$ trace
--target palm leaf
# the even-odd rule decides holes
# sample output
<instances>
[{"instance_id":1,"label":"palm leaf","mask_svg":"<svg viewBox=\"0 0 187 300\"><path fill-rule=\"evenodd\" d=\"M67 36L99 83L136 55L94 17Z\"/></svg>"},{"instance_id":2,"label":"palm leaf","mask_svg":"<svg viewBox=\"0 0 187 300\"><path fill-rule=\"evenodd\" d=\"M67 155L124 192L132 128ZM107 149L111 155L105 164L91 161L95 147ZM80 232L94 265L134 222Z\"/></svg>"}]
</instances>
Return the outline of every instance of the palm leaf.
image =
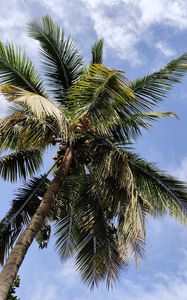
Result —
<instances>
[{"instance_id":1,"label":"palm leaf","mask_svg":"<svg viewBox=\"0 0 187 300\"><path fill-rule=\"evenodd\" d=\"M92 49L92 57L91 64L102 64L103 62L103 41L104 43L103 39L98 40L93 46Z\"/></svg>"},{"instance_id":2,"label":"palm leaf","mask_svg":"<svg viewBox=\"0 0 187 300\"><path fill-rule=\"evenodd\" d=\"M5 180L12 181L10 182L17 181L19 177L20 178L26 179L27 176L30 176L34 174L38 170L42 163L42 155L40 151L36 149L32 149L34 150L27 150L11 153L13 154L6 155L0 158L0 176L2 176L4 180Z\"/></svg>"},{"instance_id":3,"label":"palm leaf","mask_svg":"<svg viewBox=\"0 0 187 300\"><path fill-rule=\"evenodd\" d=\"M136 265L138 262L139 258L143 258L144 256L145 247L146 229L146 215L148 214L150 206L147 206L147 202L146 205L139 196L138 192L136 190L131 196L124 210L124 205L120 205L119 222L119 226L118 230L121 237L125 238L125 242L128 246L128 253L135 256Z\"/></svg>"},{"instance_id":4,"label":"palm leaf","mask_svg":"<svg viewBox=\"0 0 187 300\"><path fill-rule=\"evenodd\" d=\"M27 106L31 111L39 120L43 120L47 118L48 117L50 117L56 120L59 125L60 129L64 131L66 130L66 121L64 116L62 112L56 107L54 103L47 98L44 97L38 94L33 93L22 89L12 85L5 85L1 86L1 91L2 91L4 95L8 96L10 102L11 99L11 104L22 104Z\"/></svg>"},{"instance_id":5,"label":"palm leaf","mask_svg":"<svg viewBox=\"0 0 187 300\"><path fill-rule=\"evenodd\" d=\"M79 208L80 204L80 192L82 188L82 184L84 183L84 177L80 176L76 176L71 174L66 179L62 187L61 193L56 202L54 209L54 213L53 217L57 219L55 223L56 248L57 248L59 254L62 261L66 260L75 254L78 244L80 240L81 233L80 226L79 221L80 223L80 212Z\"/></svg>"},{"instance_id":6,"label":"palm leaf","mask_svg":"<svg viewBox=\"0 0 187 300\"><path fill-rule=\"evenodd\" d=\"M92 192L90 176L85 174L86 175L80 175L68 176L62 189L62 193L60 198L61 204L61 214L58 214L58 219L56 223L56 233L57 241L56 243L58 251L62 260L69 258L73 255L76 259L76 266L84 281L86 283L92 288L98 284L99 280L106 280L108 287L110 286L113 280L117 279L118 274L124 263L124 258L121 257L118 250L118 245L111 225L105 218L105 213L102 208L101 203L96 194Z\"/></svg>"},{"instance_id":7,"label":"palm leaf","mask_svg":"<svg viewBox=\"0 0 187 300\"><path fill-rule=\"evenodd\" d=\"M0 130L1 134L0 139L0 146L2 150L10 149L14 150L27 149L31 149L34 147L46 147L51 141L53 135L57 136L61 138L61 132L58 123L54 119L48 118L44 120L39 120L38 117L34 116L28 108L24 105L20 103L13 107L15 112L4 120L0 125Z\"/></svg>"},{"instance_id":8,"label":"palm leaf","mask_svg":"<svg viewBox=\"0 0 187 300\"><path fill-rule=\"evenodd\" d=\"M61 111L48 99L38 95L17 88L13 86L4 86L3 88L8 94L13 93L15 100L11 101L10 109L12 114L8 117L3 120L0 124L0 128L1 134L0 139L1 147L15 149L22 147L42 147L47 145L51 142L52 136L56 135L54 136L61 138L66 142L67 134L67 124L66 119Z\"/></svg>"},{"instance_id":9,"label":"palm leaf","mask_svg":"<svg viewBox=\"0 0 187 300\"><path fill-rule=\"evenodd\" d=\"M171 112L163 112L151 111L149 112L142 112L129 115L128 117L123 114L123 111L121 114L121 118L117 125L115 125L111 127L110 136L108 134L108 138L110 137L112 141L115 141L116 143L120 143L122 144L132 142L133 140L137 140L138 137L141 136L142 130L142 128L146 129L146 130L152 127L152 122L158 119L165 117L174 117L178 119L178 117L175 113Z\"/></svg>"},{"instance_id":10,"label":"palm leaf","mask_svg":"<svg viewBox=\"0 0 187 300\"><path fill-rule=\"evenodd\" d=\"M82 71L82 58L79 54L77 49L73 41L69 38L65 39L63 30L50 17L46 16L47 17L43 17L41 21L33 21L29 23L28 28L29 35L40 42L42 58L45 72L45 76L49 79L50 86L50 90L54 96L56 100L62 101L66 97L66 93L69 88L79 77Z\"/></svg>"},{"instance_id":11,"label":"palm leaf","mask_svg":"<svg viewBox=\"0 0 187 300\"><path fill-rule=\"evenodd\" d=\"M146 199L150 204L152 206L152 210L149 212L154 215L160 215L168 213L174 218L179 221L183 223L187 223L187 187L185 183L174 178L168 175L161 171L155 166L152 164L147 162L141 158L134 154L128 153L129 158L128 162L133 174L138 192L142 199Z\"/></svg>"},{"instance_id":12,"label":"palm leaf","mask_svg":"<svg viewBox=\"0 0 187 300\"><path fill-rule=\"evenodd\" d=\"M101 203L101 199L98 199L97 195L90 191L87 191L86 197L84 205L83 214L81 221L82 231L82 238L79 243L76 258L76 266L84 282L89 285L91 289L98 285L100 280L106 281L108 289L118 277L120 271L124 266L126 260L126 256L121 256L119 251L118 244L116 240L115 229L112 224L106 217L106 213L103 209Z\"/></svg>"},{"instance_id":13,"label":"palm leaf","mask_svg":"<svg viewBox=\"0 0 187 300\"><path fill-rule=\"evenodd\" d=\"M127 118L122 111L121 116L121 120L118 125L113 127L112 133L116 136L114 136L119 142L124 143L129 137L134 139L141 134L140 128L142 127L146 129L150 127L150 122L146 123L145 121L147 120L151 121L159 117L163 117L164 114L156 114L150 111L154 107L157 105L158 101L161 101L174 84L179 83L182 77L185 73L187 69L187 55L186 53L177 59L172 61L164 68L159 71L152 74L136 80L128 85L132 90L136 96L137 101L135 105L138 105L139 109L138 113L133 114ZM173 117L173 112L169 115ZM169 116L168 113L164 116Z\"/></svg>"},{"instance_id":14,"label":"palm leaf","mask_svg":"<svg viewBox=\"0 0 187 300\"><path fill-rule=\"evenodd\" d=\"M57 236L56 245L62 261L66 260L71 257L74 253L80 238L80 230L77 218L77 213L75 212L75 208L73 207L73 203L71 203L71 206L67 213L64 213L64 216L57 221L55 226L56 230L55 235Z\"/></svg>"},{"instance_id":15,"label":"palm leaf","mask_svg":"<svg viewBox=\"0 0 187 300\"><path fill-rule=\"evenodd\" d=\"M42 81L40 77L34 68L33 64L31 60L27 59L25 53L21 55L20 48L15 48L12 44L8 44L4 45L1 41L0 43L0 84L10 84L40 95L45 96L45 94Z\"/></svg>"},{"instance_id":16,"label":"palm leaf","mask_svg":"<svg viewBox=\"0 0 187 300\"><path fill-rule=\"evenodd\" d=\"M20 187L18 191L15 198L12 202L12 207L6 215L0 222L0 263L3 264L14 244L20 234L28 224L31 218L40 204L40 200L43 196L46 190L48 184L48 180L43 176L33 178L21 188Z\"/></svg>"},{"instance_id":17,"label":"palm leaf","mask_svg":"<svg viewBox=\"0 0 187 300\"><path fill-rule=\"evenodd\" d=\"M110 201L110 206L111 207L117 208L119 202L123 201L122 192L126 199L134 197L134 193L138 193L139 200L148 208L149 213L154 215L170 213L171 216L177 220L186 223L187 219L187 187L185 183L165 174L152 164L140 158L135 154L128 151L124 148L112 148L110 143L106 144L106 139L103 145L102 152L102 157L99 152L99 160L93 156L92 161L90 164L96 183L96 187L102 192L106 200L104 201ZM106 202L106 206L108 206L109 202ZM101 145L95 149L101 148ZM128 204L128 200L126 200L126 204Z\"/></svg>"},{"instance_id":18,"label":"palm leaf","mask_svg":"<svg viewBox=\"0 0 187 300\"><path fill-rule=\"evenodd\" d=\"M100 143L95 147L96 155L91 154L89 168L94 181L94 190L102 200L102 204L106 212L107 218L114 218L118 224L119 241L122 248L128 248L130 252L135 254L135 258L144 256L145 240L146 233L145 230L145 221L147 215L157 216L169 213L172 217L181 222L186 224L187 220L187 185L165 174L159 170L153 165L124 149L117 149L104 139L103 144L100 138Z\"/></svg>"},{"instance_id":19,"label":"palm leaf","mask_svg":"<svg viewBox=\"0 0 187 300\"><path fill-rule=\"evenodd\" d=\"M158 117L158 119L164 117L174 117L178 119L178 117L175 113L171 112L163 112L151 111L153 112L148 112L142 113L143 117L147 118L151 118L155 119L153 118L157 119Z\"/></svg>"},{"instance_id":20,"label":"palm leaf","mask_svg":"<svg viewBox=\"0 0 187 300\"><path fill-rule=\"evenodd\" d=\"M10 117L8 117L1 121L0 126L0 145L1 153L4 149L5 151L7 148L12 150L15 149L15 145L19 143L17 143L19 136L18 138L18 133L15 127L14 126L19 119L20 117L20 115L13 115ZM11 129L11 133L10 131ZM8 133L9 131L9 135Z\"/></svg>"},{"instance_id":21,"label":"palm leaf","mask_svg":"<svg viewBox=\"0 0 187 300\"><path fill-rule=\"evenodd\" d=\"M133 90L136 95L138 99L146 103L147 103L147 108L150 109L151 107L156 105L158 101L162 100L165 96L167 92L171 89L173 85L180 82L182 77L185 73L187 70L187 53L184 53L184 54L177 59L176 59L172 61L164 68L159 71L152 74L139 79L138 79L130 84L130 88Z\"/></svg>"},{"instance_id":22,"label":"palm leaf","mask_svg":"<svg viewBox=\"0 0 187 300\"><path fill-rule=\"evenodd\" d=\"M128 87L125 79L120 71L107 69L107 68L98 64L94 64L96 65L91 65L89 69L74 86L70 89L68 97L71 104L71 108L70 111L72 115L73 121L76 125L76 122L81 121L82 123L83 130L87 129L87 126L85 129L85 121L89 120L89 127L100 132L106 133L108 132L108 128L117 123L120 119L120 112L123 108L129 116L130 113L130 109L135 109L133 105L129 104L134 98L132 91Z\"/></svg>"},{"instance_id":23,"label":"palm leaf","mask_svg":"<svg viewBox=\"0 0 187 300\"><path fill-rule=\"evenodd\" d=\"M54 136L61 140L62 134L57 123L53 119L49 118L45 120L39 120L35 117L31 115L27 112L23 113L23 105L21 108L21 112L14 113L13 115L7 118L1 129L1 133L0 142L1 150L5 150L9 149L13 150L28 149L33 149L33 147L44 149L54 141Z\"/></svg>"}]
</instances>

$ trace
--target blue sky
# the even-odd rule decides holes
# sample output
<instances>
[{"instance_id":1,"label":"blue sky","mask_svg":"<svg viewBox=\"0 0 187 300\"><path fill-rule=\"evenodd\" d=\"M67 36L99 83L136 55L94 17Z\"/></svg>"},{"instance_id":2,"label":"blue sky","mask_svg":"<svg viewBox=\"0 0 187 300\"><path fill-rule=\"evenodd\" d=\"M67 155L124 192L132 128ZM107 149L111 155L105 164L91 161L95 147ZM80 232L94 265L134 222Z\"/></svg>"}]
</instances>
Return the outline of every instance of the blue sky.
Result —
<instances>
[{"instance_id":1,"label":"blue sky","mask_svg":"<svg viewBox=\"0 0 187 300\"><path fill-rule=\"evenodd\" d=\"M36 42L27 37L25 25L28 20L48 14L57 20L63 27L68 35L70 34L77 42L85 58L85 62L89 62L91 45L99 38L103 37L105 41L105 62L107 66L124 70L128 78L133 79L157 70L166 64L172 59L187 51L187 0L55 0L31 0L25 1L12 0L6 1L2 0L0 12L0 39L4 41L11 40L22 47L33 60L40 71L40 66L38 58L39 53ZM52 239L47 250L40 251L34 242L20 270L21 280L21 286L17 292L22 300L81 300L104 299L106 296L108 300L175 300L186 300L187 290L187 227L181 225L167 217L155 220L148 220L148 226L146 259L140 262L138 273L133 263L121 274L119 283L115 285L113 291L108 291L102 286L92 294L80 281L78 275L74 272L72 260L65 264L60 264ZM164 119L157 123L150 132L145 132L142 139L135 145L136 151L149 160L157 163L159 167L180 178L187 181L187 142L186 138L187 118L187 74L181 84L177 86L168 94L168 98L160 106L161 110L176 112L180 119ZM1 201L0 217L7 210L15 189L15 185L6 184L0 179ZM0 118L6 114L7 106L4 100L0 98ZM47 157L46 164L50 164Z\"/></svg>"}]
</instances>

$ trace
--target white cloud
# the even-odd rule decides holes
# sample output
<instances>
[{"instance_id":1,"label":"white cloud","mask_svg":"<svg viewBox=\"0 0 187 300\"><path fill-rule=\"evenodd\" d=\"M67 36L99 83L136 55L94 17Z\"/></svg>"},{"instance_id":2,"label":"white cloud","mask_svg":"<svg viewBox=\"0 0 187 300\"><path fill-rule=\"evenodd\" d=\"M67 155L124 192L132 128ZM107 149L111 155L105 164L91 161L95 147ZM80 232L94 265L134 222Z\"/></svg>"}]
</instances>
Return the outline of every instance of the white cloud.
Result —
<instances>
[{"instance_id":1,"label":"white cloud","mask_svg":"<svg viewBox=\"0 0 187 300\"><path fill-rule=\"evenodd\" d=\"M136 0L134 1L128 0L110 1L96 0L82 0L86 7L89 15L92 20L94 28L98 37L103 36L108 46L114 50L118 56L129 61L133 64L142 63L143 58L138 49L140 41L150 46L160 50L165 56L170 56L175 53L169 46L165 47L163 41L158 41L153 29L153 26L159 24L163 26L167 25L172 27L175 30L187 29L187 2L182 0L158 0L154 1L146 0Z\"/></svg>"},{"instance_id":2,"label":"white cloud","mask_svg":"<svg viewBox=\"0 0 187 300\"><path fill-rule=\"evenodd\" d=\"M36 51L38 44L26 35L26 23L31 18L44 15L49 14L62 23L66 30L79 40L85 47L85 40L89 41L91 32L95 31L97 37L104 37L106 46L122 59L127 60L132 64L144 63L144 58L142 52L139 48L141 42L150 47L160 51L165 56L171 56L174 52L170 45L166 45L166 41L159 40L158 36L154 32L155 25L170 26L175 33L179 30L187 29L187 0L157 0L153 1L147 0L74 0L70 1L66 0L63 1L59 0L42 0L39 2L35 0L26 2L22 1L11 0L1 2L0 21L0 39L5 40L12 40L27 50L28 54L35 58L38 53Z\"/></svg>"},{"instance_id":3,"label":"white cloud","mask_svg":"<svg viewBox=\"0 0 187 300\"><path fill-rule=\"evenodd\" d=\"M29 38L27 34L26 33L26 25L28 21L31 17L31 13L29 11L29 6L26 5L23 0L19 1L14 0L10 1L4 1L1 3L0 20L0 39L5 42L10 41L24 49L27 50L27 54L33 57L35 56L36 50L36 42Z\"/></svg>"},{"instance_id":4,"label":"white cloud","mask_svg":"<svg viewBox=\"0 0 187 300\"><path fill-rule=\"evenodd\" d=\"M126 10L123 4L117 6L118 1L105 1L103 2L98 0L95 2L90 1L82 0L86 7L89 15L92 21L94 29L98 37L99 38L103 37L105 40L105 44L110 48L114 50L115 54L117 54L120 58L128 60L132 63L139 63L139 56L138 51L136 47L141 38L138 35L136 23L135 13L134 9L130 10L128 7ZM109 7L113 12L113 14L108 11ZM139 11L137 11L137 15L139 15Z\"/></svg>"},{"instance_id":5,"label":"white cloud","mask_svg":"<svg viewBox=\"0 0 187 300\"><path fill-rule=\"evenodd\" d=\"M175 52L172 48L167 45L167 43L161 41L159 42L155 45L156 50L157 49L161 51L160 52L164 54L166 57L170 57L174 55L175 53Z\"/></svg>"},{"instance_id":6,"label":"white cloud","mask_svg":"<svg viewBox=\"0 0 187 300\"><path fill-rule=\"evenodd\" d=\"M139 1L139 5L141 12L141 20L144 25L149 27L151 25L157 23L162 23L162 25L166 24L170 26L176 27L176 29L186 29L187 27L187 13L186 8L187 10L187 4L186 0L158 0L154 1L146 0L139 0L141 1L136 0L135 2L138 3Z\"/></svg>"},{"instance_id":7,"label":"white cloud","mask_svg":"<svg viewBox=\"0 0 187 300\"><path fill-rule=\"evenodd\" d=\"M123 279L117 287L108 292L103 287L101 290L90 293L89 290L82 286L80 282L73 273L73 267L71 263L64 264L61 268L65 271L48 274L51 283L47 284L47 274L45 274L37 285L34 294L27 299L30 300L37 300L41 299L50 300L61 300L59 299L67 300L71 298L71 300L95 300L93 299L102 300L106 298L109 300L132 300L136 299L141 300L186 300L187 290L187 274L186 270L187 262L187 253L185 249L181 249L181 253L183 256L183 261L181 267L180 264L176 273L168 272L155 273L151 279L145 276L142 281L142 284L127 279ZM144 283L148 280L152 281L148 290L144 284ZM58 273L58 282L56 279Z\"/></svg>"}]
</instances>

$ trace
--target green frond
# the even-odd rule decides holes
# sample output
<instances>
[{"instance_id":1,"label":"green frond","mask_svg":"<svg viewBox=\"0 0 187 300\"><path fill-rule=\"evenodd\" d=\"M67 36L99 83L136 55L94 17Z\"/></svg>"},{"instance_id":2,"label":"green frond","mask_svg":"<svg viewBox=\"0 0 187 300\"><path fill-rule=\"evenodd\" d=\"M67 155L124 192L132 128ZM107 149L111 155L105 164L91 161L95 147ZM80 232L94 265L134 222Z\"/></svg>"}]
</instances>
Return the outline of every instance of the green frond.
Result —
<instances>
[{"instance_id":1,"label":"green frond","mask_svg":"<svg viewBox=\"0 0 187 300\"><path fill-rule=\"evenodd\" d=\"M179 83L181 79L187 70L187 53L185 53L177 59L173 60L165 67L159 71L152 74L136 80L130 84L130 88L132 89L137 97L137 99L143 101L149 110L165 97L168 91L172 88L174 84Z\"/></svg>"},{"instance_id":2,"label":"green frond","mask_svg":"<svg viewBox=\"0 0 187 300\"><path fill-rule=\"evenodd\" d=\"M71 116L73 120L72 122L75 123L79 120L82 121L84 128L84 122L85 118L88 118L90 123L88 128L100 132L104 133L108 133L108 130L112 125L117 124L120 119L120 111L122 110L126 111L126 114L130 115L130 109L134 109L134 106L130 104L135 98L133 92L129 88L125 79L120 71L107 69L107 68L99 64L95 64L91 65L89 69L81 78L70 90L68 96L71 105L70 110Z\"/></svg>"},{"instance_id":3,"label":"green frond","mask_svg":"<svg viewBox=\"0 0 187 300\"><path fill-rule=\"evenodd\" d=\"M128 248L131 253L135 255L136 258L144 256L145 241L146 233L146 227L145 220L148 215L154 216L166 214L170 214L175 219L186 224L187 220L187 188L186 184L164 173L151 164L125 149L113 147L108 141L100 141L94 151L98 154L90 156L89 170L93 179L94 183L93 189L102 200L102 204L107 213L107 218L118 220L118 225L117 225L119 237L122 248Z\"/></svg>"},{"instance_id":4,"label":"green frond","mask_svg":"<svg viewBox=\"0 0 187 300\"><path fill-rule=\"evenodd\" d=\"M83 214L81 219L82 233L83 237L78 246L76 258L76 267L80 274L83 280L91 289L97 286L100 281L105 281L109 289L118 278L120 272L126 264L126 253L122 257L118 245L115 232L117 232L112 220L106 218L106 212L102 206L102 199L99 199L95 193L90 190L87 190L86 197L82 199L82 206Z\"/></svg>"},{"instance_id":5,"label":"green frond","mask_svg":"<svg viewBox=\"0 0 187 300\"><path fill-rule=\"evenodd\" d=\"M93 45L92 50L92 57L91 64L102 64L103 62L103 44L104 40L102 39L99 40Z\"/></svg>"},{"instance_id":6,"label":"green frond","mask_svg":"<svg viewBox=\"0 0 187 300\"><path fill-rule=\"evenodd\" d=\"M98 152L99 159L93 156L91 159L90 167L92 171L96 184L97 189L102 193L107 205L114 208L114 214L119 202L124 201L128 204L129 197L133 199L135 194L138 193L138 198L143 205L148 208L148 212L152 215L166 214L168 213L174 218L184 223L187 223L187 187L185 183L170 176L161 171L152 164L140 158L135 154L130 152L124 148L112 148L109 142L101 147L101 143L96 149L101 148L101 152Z\"/></svg>"},{"instance_id":7,"label":"green frond","mask_svg":"<svg viewBox=\"0 0 187 300\"><path fill-rule=\"evenodd\" d=\"M167 92L171 89L174 84L179 82L187 70L187 55L186 53L177 59L172 61L164 68L159 71L152 74L136 80L128 85L136 96L136 100L133 104L139 111L134 113L132 112L130 116L125 115L123 110L121 111L120 116L120 120L117 125L112 128L112 133L117 142L123 143L127 140L131 141L135 139L141 134L141 127L146 129L150 127L152 121L159 117L170 116L177 116L174 114L169 112L165 113L158 113L152 112L153 107L166 96Z\"/></svg>"},{"instance_id":8,"label":"green frond","mask_svg":"<svg viewBox=\"0 0 187 300\"><path fill-rule=\"evenodd\" d=\"M128 162L133 174L136 184L137 190L141 198L146 200L152 208L150 212L153 216L160 215L168 213L174 218L179 221L186 224L187 220L187 185L183 182L172 177L159 170L157 167L152 164L145 161L134 154L128 153Z\"/></svg>"},{"instance_id":9,"label":"green frond","mask_svg":"<svg viewBox=\"0 0 187 300\"><path fill-rule=\"evenodd\" d=\"M0 130L1 134L0 139L0 147L2 151L9 149L13 150L28 149L33 149L33 147L39 148L43 149L44 148L51 143L52 139L54 135L61 138L62 137L58 123L54 119L48 118L45 120L40 120L36 117L32 115L25 105L22 105L18 107L18 105L14 106L14 111L18 110L10 116L5 119L0 125Z\"/></svg>"},{"instance_id":10,"label":"green frond","mask_svg":"<svg viewBox=\"0 0 187 300\"><path fill-rule=\"evenodd\" d=\"M178 119L177 115L175 113L171 112L159 112L155 111L134 113L128 116L123 114L123 110L120 114L120 119L117 125L111 126L111 128L108 134L107 133L107 138L116 143L118 143L122 144L131 142L137 140L137 138L141 136L142 130L142 129L146 129L146 130L152 127L153 125L152 123L158 119L166 117L174 117Z\"/></svg>"},{"instance_id":11,"label":"green frond","mask_svg":"<svg viewBox=\"0 0 187 300\"><path fill-rule=\"evenodd\" d=\"M5 45L0 41L0 85L5 84L10 84L40 95L45 96L44 88L42 81L40 77L37 73L32 62L26 56L24 52L22 55L20 49L15 47L13 44L8 43Z\"/></svg>"},{"instance_id":12,"label":"green frond","mask_svg":"<svg viewBox=\"0 0 187 300\"><path fill-rule=\"evenodd\" d=\"M78 243L80 239L80 230L77 218L77 212L76 212L72 202L69 209L67 213L64 213L64 216L57 221L55 226L56 230L55 235L57 236L56 245L62 261L66 260L71 257L72 257L75 252Z\"/></svg>"},{"instance_id":13,"label":"green frond","mask_svg":"<svg viewBox=\"0 0 187 300\"><path fill-rule=\"evenodd\" d=\"M143 204L147 207L150 214L154 215L170 213L171 216L182 222L186 223L187 211L186 212L187 206L187 187L185 183L165 174L165 173L161 171L152 164L145 161L133 153L121 148L112 148L109 143L101 148L101 145L99 146L103 155L99 152L97 154L99 158L93 156L90 165L98 190L102 192L104 198L110 202L105 202L107 207L110 203L110 207L117 208L119 201L123 201L123 196L128 205L128 198L134 198L134 193L138 193L138 197Z\"/></svg>"},{"instance_id":14,"label":"green frond","mask_svg":"<svg viewBox=\"0 0 187 300\"><path fill-rule=\"evenodd\" d=\"M39 177L35 177L33 178L21 188L19 188L14 200L13 199L11 208L6 215L0 222L0 264L4 264L5 261L15 242L21 233L28 224L31 218L34 214L40 203L40 200L43 196L46 190L48 184L48 180L43 176Z\"/></svg>"},{"instance_id":15,"label":"green frond","mask_svg":"<svg viewBox=\"0 0 187 300\"><path fill-rule=\"evenodd\" d=\"M49 100L43 97L25 92L24 91L23 96L18 97L18 99L11 102L11 106L10 109L12 114L3 120L0 124L0 145L1 149L11 149L16 150L22 148L44 147L51 143L52 136L62 138L65 142L67 138L67 125L66 120L64 116L58 108Z\"/></svg>"},{"instance_id":16,"label":"green frond","mask_svg":"<svg viewBox=\"0 0 187 300\"><path fill-rule=\"evenodd\" d=\"M34 20L28 24L28 29L29 35L35 39L40 42L42 59L45 75L49 81L50 87L50 92L54 95L55 99L63 103L63 101L66 96L67 91L72 85L79 77L82 72L82 58L79 53L78 49L76 47L74 42L69 38L65 39L63 31L58 24L53 21L49 16L45 16L39 21Z\"/></svg>"},{"instance_id":17,"label":"green frond","mask_svg":"<svg viewBox=\"0 0 187 300\"><path fill-rule=\"evenodd\" d=\"M56 243L56 247L60 256L61 261L66 260L74 255L81 237L80 220L81 213L79 208L80 202L81 190L84 183L84 177L77 175L69 175L65 180L64 184L63 184L61 192L55 204L54 211L54 218L56 218L55 229Z\"/></svg>"},{"instance_id":18,"label":"green frond","mask_svg":"<svg viewBox=\"0 0 187 300\"><path fill-rule=\"evenodd\" d=\"M79 132L91 131L108 137L114 142L125 143L129 142L140 136L142 128L147 129L152 125L151 122L156 118L168 116L175 116L175 114L168 112L163 113L147 111L148 104L136 97L128 87L126 80L118 70L110 70L101 65L95 64L90 67L90 68L70 90L69 95L69 100L71 104L70 113L75 130L78 126Z\"/></svg>"},{"instance_id":19,"label":"green frond","mask_svg":"<svg viewBox=\"0 0 187 300\"><path fill-rule=\"evenodd\" d=\"M24 150L0 157L0 176L5 180L11 181L12 182L17 181L19 177L20 178L26 179L27 176L31 176L38 170L42 163L42 154L39 150L35 149L32 150Z\"/></svg>"},{"instance_id":20,"label":"green frond","mask_svg":"<svg viewBox=\"0 0 187 300\"><path fill-rule=\"evenodd\" d=\"M80 175L68 176L62 189L62 193L58 202L61 201L61 207L56 224L57 249L62 260L74 256L76 260L76 266L86 284L87 284L92 288L97 285L100 280L106 281L108 288L116 278L117 279L119 272L124 265L124 257L120 256L115 234L114 235L115 230L112 225L111 220L106 218L105 212L102 207L102 202L92 190L91 177L85 174L86 175Z\"/></svg>"},{"instance_id":21,"label":"green frond","mask_svg":"<svg viewBox=\"0 0 187 300\"><path fill-rule=\"evenodd\" d=\"M106 281L107 287L110 288L118 278L120 270L123 268L124 264L121 260L120 257L117 244L115 240L115 236L111 233L105 232L106 235L103 234L104 240L95 233L92 235L90 235L90 238L86 239L84 247L82 247L77 256L76 261L76 265L77 269L80 274L83 281L92 289L98 286L99 281Z\"/></svg>"}]
</instances>

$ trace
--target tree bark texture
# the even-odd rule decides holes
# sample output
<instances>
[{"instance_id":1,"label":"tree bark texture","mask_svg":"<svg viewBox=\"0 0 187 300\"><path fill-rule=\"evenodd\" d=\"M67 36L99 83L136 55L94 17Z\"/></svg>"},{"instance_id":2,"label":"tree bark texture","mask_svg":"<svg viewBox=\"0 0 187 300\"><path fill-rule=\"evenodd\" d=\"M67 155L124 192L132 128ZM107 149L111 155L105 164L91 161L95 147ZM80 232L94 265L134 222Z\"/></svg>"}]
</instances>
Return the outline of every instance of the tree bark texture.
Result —
<instances>
[{"instance_id":1,"label":"tree bark texture","mask_svg":"<svg viewBox=\"0 0 187 300\"><path fill-rule=\"evenodd\" d=\"M28 226L25 230L20 236L16 243L5 264L0 274L0 300L6 300L10 288L14 280L27 252L29 247L33 241L37 234L41 228L49 212L51 207L60 191L62 184L69 170L72 161L73 151L72 147L68 147L65 153L63 161L50 185L47 190L41 203L32 218Z\"/></svg>"}]
</instances>

